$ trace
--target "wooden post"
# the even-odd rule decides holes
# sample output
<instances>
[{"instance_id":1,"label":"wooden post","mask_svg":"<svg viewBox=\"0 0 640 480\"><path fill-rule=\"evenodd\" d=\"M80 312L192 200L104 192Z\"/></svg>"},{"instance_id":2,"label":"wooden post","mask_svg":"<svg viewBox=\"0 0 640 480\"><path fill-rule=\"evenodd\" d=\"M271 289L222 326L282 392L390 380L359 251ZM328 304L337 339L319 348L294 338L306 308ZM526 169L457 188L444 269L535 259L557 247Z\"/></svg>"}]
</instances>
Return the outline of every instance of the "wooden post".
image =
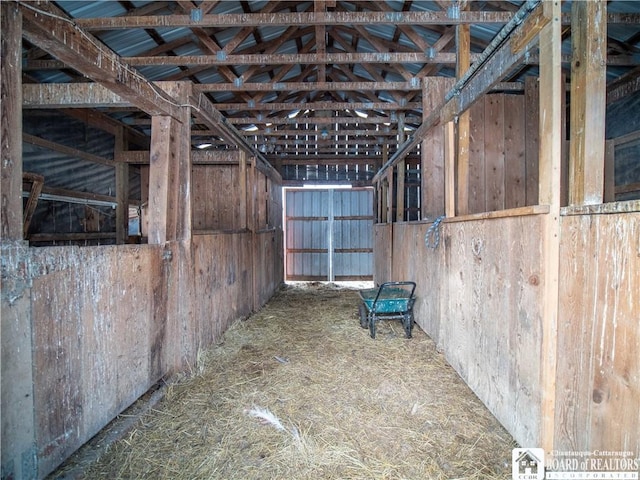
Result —
<instances>
[{"instance_id":1,"label":"wooden post","mask_svg":"<svg viewBox=\"0 0 640 480\"><path fill-rule=\"evenodd\" d=\"M149 244L163 244L168 241L189 239L191 235L191 176L189 107L182 107L178 120L168 116L152 116L149 184L149 227L148 238ZM162 87L172 93L179 104L186 104L188 86L183 81Z\"/></svg>"},{"instance_id":2,"label":"wooden post","mask_svg":"<svg viewBox=\"0 0 640 480\"><path fill-rule=\"evenodd\" d=\"M543 8L550 10L551 22L540 32L540 79L539 92L540 103L539 194L540 204L549 204L550 212L543 217L542 246L543 289L542 300L541 383L542 390L541 395L540 446L549 453L554 446L556 387L557 341L559 281L560 219L560 183L562 136L562 123L561 100L564 93L561 65L561 25L560 0L546 1Z\"/></svg>"},{"instance_id":3,"label":"wooden post","mask_svg":"<svg viewBox=\"0 0 640 480\"><path fill-rule=\"evenodd\" d=\"M257 184L258 178L257 161L256 157L251 157L251 166L248 177L248 184L247 191L249 196L247 197L249 218L248 222L251 235L252 293L253 310L256 311L260 308L260 304L258 286L258 274L257 269L259 265L257 259L258 248L257 245L258 238L257 231L258 227Z\"/></svg>"},{"instance_id":4,"label":"wooden post","mask_svg":"<svg viewBox=\"0 0 640 480\"><path fill-rule=\"evenodd\" d=\"M125 162L118 162L115 167L116 183L116 196L117 200L116 213L116 244L124 244L128 238L128 219L129 201L129 165ZM119 127L115 139L115 158L118 152L123 152L127 147L123 127Z\"/></svg>"},{"instance_id":5,"label":"wooden post","mask_svg":"<svg viewBox=\"0 0 640 480\"><path fill-rule=\"evenodd\" d=\"M406 164L404 159L397 163L396 190L396 221L400 222L404 221L405 203L405 186ZM404 130L405 126L405 117L404 113L400 113L398 117L398 145L404 143L406 135Z\"/></svg>"},{"instance_id":6,"label":"wooden post","mask_svg":"<svg viewBox=\"0 0 640 480\"><path fill-rule=\"evenodd\" d=\"M428 131L422 143L421 150L421 220L428 219L432 221L445 212L445 182L444 125L438 125ZM426 120L435 109L439 108L443 101L446 93L453 85L456 79L440 77L423 77L423 119Z\"/></svg>"},{"instance_id":7,"label":"wooden post","mask_svg":"<svg viewBox=\"0 0 640 480\"><path fill-rule=\"evenodd\" d=\"M464 215L469 213L469 171L470 149L470 112L466 109L458 118L457 153L457 214ZM456 41L457 61L456 68L457 77L461 78L470 67L470 28L469 24L461 24L456 26Z\"/></svg>"},{"instance_id":8,"label":"wooden post","mask_svg":"<svg viewBox=\"0 0 640 480\"><path fill-rule=\"evenodd\" d=\"M456 209L455 178L455 156L456 152L455 145L455 126L453 121L446 123L445 130L445 142L444 146L445 164L445 215L448 217L454 217Z\"/></svg>"},{"instance_id":9,"label":"wooden post","mask_svg":"<svg viewBox=\"0 0 640 480\"><path fill-rule=\"evenodd\" d=\"M21 14L16 4L2 1L1 20L1 43L2 61L0 65L1 74L1 100L0 105L2 128L0 137L1 145L1 188L0 215L1 221L0 240L21 241L23 237L22 171L22 84L21 80L22 50L22 23Z\"/></svg>"},{"instance_id":10,"label":"wooden post","mask_svg":"<svg viewBox=\"0 0 640 480\"><path fill-rule=\"evenodd\" d=\"M598 204L603 202L604 180L604 155L606 91L607 31L606 3L602 0L593 0L586 2L572 2L571 26L572 54L570 122L569 205Z\"/></svg>"},{"instance_id":11,"label":"wooden post","mask_svg":"<svg viewBox=\"0 0 640 480\"><path fill-rule=\"evenodd\" d=\"M247 203L247 154L242 149L239 153L239 174L238 178L239 186L239 193L240 211L239 228L243 230L247 229L248 210Z\"/></svg>"},{"instance_id":12,"label":"wooden post","mask_svg":"<svg viewBox=\"0 0 640 480\"><path fill-rule=\"evenodd\" d=\"M604 192L604 202L615 202L615 144L613 140L609 140L605 142L605 159Z\"/></svg>"},{"instance_id":13,"label":"wooden post","mask_svg":"<svg viewBox=\"0 0 640 480\"><path fill-rule=\"evenodd\" d=\"M526 188L526 205L538 205L539 174L539 163L538 159L539 153L539 97L538 78L530 76L525 78L525 138Z\"/></svg>"}]
</instances>

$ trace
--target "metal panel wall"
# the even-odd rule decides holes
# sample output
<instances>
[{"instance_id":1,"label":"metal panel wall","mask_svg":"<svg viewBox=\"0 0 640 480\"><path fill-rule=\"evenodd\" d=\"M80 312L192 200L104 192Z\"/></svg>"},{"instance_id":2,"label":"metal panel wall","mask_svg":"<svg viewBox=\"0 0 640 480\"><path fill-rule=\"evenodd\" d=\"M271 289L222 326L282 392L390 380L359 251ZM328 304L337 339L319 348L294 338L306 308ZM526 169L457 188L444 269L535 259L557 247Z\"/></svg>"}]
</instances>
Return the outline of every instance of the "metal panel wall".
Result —
<instances>
[{"instance_id":1,"label":"metal panel wall","mask_svg":"<svg viewBox=\"0 0 640 480\"><path fill-rule=\"evenodd\" d=\"M350 280L371 280L373 275L373 189L287 189L285 198L286 262L286 280L315 280L319 281Z\"/></svg>"}]
</instances>

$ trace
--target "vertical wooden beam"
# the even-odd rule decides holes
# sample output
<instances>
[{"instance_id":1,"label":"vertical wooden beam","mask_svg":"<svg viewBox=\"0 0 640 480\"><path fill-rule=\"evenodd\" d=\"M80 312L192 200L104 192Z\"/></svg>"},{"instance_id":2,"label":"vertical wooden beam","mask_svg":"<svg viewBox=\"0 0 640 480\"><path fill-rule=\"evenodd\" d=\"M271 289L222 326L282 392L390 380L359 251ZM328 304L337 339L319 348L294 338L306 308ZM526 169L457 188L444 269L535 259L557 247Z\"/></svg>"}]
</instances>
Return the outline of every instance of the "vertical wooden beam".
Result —
<instances>
[{"instance_id":1,"label":"vertical wooden beam","mask_svg":"<svg viewBox=\"0 0 640 480\"><path fill-rule=\"evenodd\" d=\"M405 205L405 187L406 163L404 159L397 163L396 190L396 221L400 222L404 221ZM405 142L405 116L403 112L398 115L398 146Z\"/></svg>"},{"instance_id":2,"label":"vertical wooden beam","mask_svg":"<svg viewBox=\"0 0 640 480\"><path fill-rule=\"evenodd\" d=\"M456 210L455 177L455 157L456 153L455 142L455 126L453 121L447 123L445 127L445 142L444 146L445 164L445 215L448 217L454 217Z\"/></svg>"},{"instance_id":3,"label":"vertical wooden beam","mask_svg":"<svg viewBox=\"0 0 640 480\"><path fill-rule=\"evenodd\" d=\"M0 197L1 219L0 240L21 241L23 237L22 174L22 85L21 81L22 49L22 23L21 14L16 4L9 2L2 2L1 9L1 42L2 62L0 62L0 103L1 133L0 137L1 145L1 159L2 163L1 172Z\"/></svg>"},{"instance_id":4,"label":"vertical wooden beam","mask_svg":"<svg viewBox=\"0 0 640 480\"><path fill-rule=\"evenodd\" d=\"M470 148L470 112L467 110L458 117L457 154L457 212L461 215L469 214L469 170ZM457 57L456 72L457 78L461 78L470 67L470 24L461 24L456 26L456 49Z\"/></svg>"},{"instance_id":5,"label":"vertical wooden beam","mask_svg":"<svg viewBox=\"0 0 640 480\"><path fill-rule=\"evenodd\" d=\"M539 97L538 78L530 76L525 78L525 137L526 201L526 205L538 205L539 174Z\"/></svg>"},{"instance_id":6,"label":"vertical wooden beam","mask_svg":"<svg viewBox=\"0 0 640 480\"><path fill-rule=\"evenodd\" d=\"M386 201L387 211L386 213L387 223L394 223L393 209L394 183L393 175L394 169L390 168L387 172L386 184L387 190L387 197Z\"/></svg>"},{"instance_id":7,"label":"vertical wooden beam","mask_svg":"<svg viewBox=\"0 0 640 480\"><path fill-rule=\"evenodd\" d=\"M445 212L445 167L444 144L444 125L437 125L427 132L421 145L421 194L422 198L421 205L421 219L428 219L432 221ZM427 119L432 113L442 105L446 94L456 81L452 78L436 77L424 77L422 95L423 109L423 121Z\"/></svg>"},{"instance_id":8,"label":"vertical wooden beam","mask_svg":"<svg viewBox=\"0 0 640 480\"><path fill-rule=\"evenodd\" d=\"M615 202L615 144L613 140L605 141L605 155L604 190L604 202Z\"/></svg>"},{"instance_id":9,"label":"vertical wooden beam","mask_svg":"<svg viewBox=\"0 0 640 480\"><path fill-rule=\"evenodd\" d=\"M604 179L604 144L605 132L607 33L606 1L602 0L593 0L586 2L572 2L571 28L572 50L571 94L570 107L570 124L569 203L573 205L592 204L599 204L603 202Z\"/></svg>"},{"instance_id":10,"label":"vertical wooden beam","mask_svg":"<svg viewBox=\"0 0 640 480\"><path fill-rule=\"evenodd\" d=\"M388 219L388 186L385 177L378 182L379 188L379 219L380 223L387 223ZM382 164L384 165L388 160L388 145L386 142L383 146Z\"/></svg>"},{"instance_id":11,"label":"vertical wooden beam","mask_svg":"<svg viewBox=\"0 0 640 480\"><path fill-rule=\"evenodd\" d=\"M260 307L258 285L258 274L257 269L259 266L257 259L258 248L257 245L258 237L257 233L258 225L257 187L258 177L259 173L257 169L257 161L256 157L251 157L251 167L248 173L248 186L247 190L249 194L248 200L248 207L249 218L248 222L251 235L251 250L252 294L253 310L257 311Z\"/></svg>"},{"instance_id":12,"label":"vertical wooden beam","mask_svg":"<svg viewBox=\"0 0 640 480\"><path fill-rule=\"evenodd\" d=\"M546 0L543 6L551 16L551 22L543 28L539 36L540 54L540 106L539 195L540 203L550 205L550 212L543 217L542 246L542 264L543 272L542 309L541 373L542 400L540 426L540 446L549 453L553 450L554 441L556 390L557 339L559 280L560 220L560 186L562 127L561 99L564 94L561 66L561 13L559 0Z\"/></svg>"},{"instance_id":13,"label":"vertical wooden beam","mask_svg":"<svg viewBox=\"0 0 640 480\"><path fill-rule=\"evenodd\" d=\"M163 244L169 241L189 239L191 235L191 175L189 107L182 107L176 118L165 116L152 116L149 185L149 202L148 213L149 217L148 240L149 244ZM176 82L162 86L176 99L176 103L186 105L189 92L187 82Z\"/></svg>"},{"instance_id":14,"label":"vertical wooden beam","mask_svg":"<svg viewBox=\"0 0 640 480\"><path fill-rule=\"evenodd\" d=\"M125 162L118 162L115 167L116 183L116 197L117 201L116 212L116 244L124 244L128 238L129 184L129 165ZM124 127L119 127L115 139L115 153L114 157L117 157L118 152L122 152L127 149Z\"/></svg>"},{"instance_id":15,"label":"vertical wooden beam","mask_svg":"<svg viewBox=\"0 0 640 480\"><path fill-rule=\"evenodd\" d=\"M239 186L239 199L240 205L239 209L240 211L239 228L243 230L247 228L248 211L247 210L247 197L248 193L247 188L247 153L241 150L239 153L239 174L238 178Z\"/></svg>"},{"instance_id":16,"label":"vertical wooden beam","mask_svg":"<svg viewBox=\"0 0 640 480\"><path fill-rule=\"evenodd\" d=\"M150 166L149 177L148 229L148 243L161 245L168 241L173 239L168 222L169 212L170 164L176 162L175 136L171 133L177 122L169 116L153 116L151 126Z\"/></svg>"},{"instance_id":17,"label":"vertical wooden beam","mask_svg":"<svg viewBox=\"0 0 640 480\"><path fill-rule=\"evenodd\" d=\"M29 236L29 229L32 218L37 206L44 182L44 177L36 174L24 173L22 178L26 181L32 183L30 193L24 209L23 220L23 231L24 239L28 240Z\"/></svg>"}]
</instances>

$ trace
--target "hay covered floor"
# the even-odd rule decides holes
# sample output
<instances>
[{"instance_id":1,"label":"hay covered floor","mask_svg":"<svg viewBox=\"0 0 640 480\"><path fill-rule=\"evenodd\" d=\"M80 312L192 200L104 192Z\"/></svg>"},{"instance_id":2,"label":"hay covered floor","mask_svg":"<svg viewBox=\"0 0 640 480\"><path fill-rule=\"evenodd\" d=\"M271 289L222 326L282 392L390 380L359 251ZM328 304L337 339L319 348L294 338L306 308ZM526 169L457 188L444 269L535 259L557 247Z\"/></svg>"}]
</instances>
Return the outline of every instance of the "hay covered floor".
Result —
<instances>
[{"instance_id":1,"label":"hay covered floor","mask_svg":"<svg viewBox=\"0 0 640 480\"><path fill-rule=\"evenodd\" d=\"M358 323L358 291L330 284L306 283L285 285L264 308L245 320L234 323L220 344L202 353L192 375L168 387L165 398L127 434L84 472L84 477L94 479L454 479L502 479L511 477L510 462L514 441L474 395L436 349L434 343L416 326L413 339L405 339L400 321L380 322L375 341Z\"/></svg>"}]
</instances>

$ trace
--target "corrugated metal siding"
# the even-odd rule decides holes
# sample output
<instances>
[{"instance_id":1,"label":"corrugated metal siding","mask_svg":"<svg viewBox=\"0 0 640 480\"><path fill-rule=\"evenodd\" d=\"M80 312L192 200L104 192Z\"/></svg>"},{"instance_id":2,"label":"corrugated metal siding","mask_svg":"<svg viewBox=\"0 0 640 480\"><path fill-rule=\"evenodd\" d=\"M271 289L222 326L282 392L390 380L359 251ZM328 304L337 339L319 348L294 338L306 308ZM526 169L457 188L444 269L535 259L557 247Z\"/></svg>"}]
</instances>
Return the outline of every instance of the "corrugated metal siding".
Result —
<instances>
[{"instance_id":1,"label":"corrugated metal siding","mask_svg":"<svg viewBox=\"0 0 640 480\"><path fill-rule=\"evenodd\" d=\"M373 243L372 236L373 214L373 189L359 189L349 190L333 189L317 190L286 190L286 280L371 280L373 273Z\"/></svg>"}]
</instances>

